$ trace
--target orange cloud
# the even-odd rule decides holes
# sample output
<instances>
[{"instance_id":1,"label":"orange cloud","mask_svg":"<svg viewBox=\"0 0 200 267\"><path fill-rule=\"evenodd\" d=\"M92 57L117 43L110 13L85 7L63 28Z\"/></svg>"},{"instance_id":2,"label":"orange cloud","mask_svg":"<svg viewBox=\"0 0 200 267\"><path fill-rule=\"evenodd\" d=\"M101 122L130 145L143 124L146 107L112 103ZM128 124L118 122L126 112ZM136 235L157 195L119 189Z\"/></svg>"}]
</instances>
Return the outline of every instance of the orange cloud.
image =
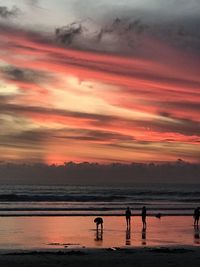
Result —
<instances>
[{"instance_id":1,"label":"orange cloud","mask_svg":"<svg viewBox=\"0 0 200 267\"><path fill-rule=\"evenodd\" d=\"M200 77L198 73L199 63L191 54L184 55L180 52L156 40L148 39L148 45L155 57L150 56L145 58L139 57L78 50L62 47L40 35L1 27L0 56L2 63L1 79L7 87L15 85L19 91L18 95L10 93L6 98L0 95L1 107L1 116L4 123L5 133L8 125L8 116L22 120L26 119L29 123L24 132L38 130L46 130L46 140L42 140L41 144L43 152L41 157L50 162L57 162L65 159L82 160L86 159L92 161L99 160L128 161L172 160L182 157L184 159L198 162L199 156L196 148L199 147L200 123L198 114L200 109ZM111 139L105 134L99 139L83 132L79 135L62 138L60 136L65 128L93 131L114 134L118 138ZM14 144L16 135L24 131L15 125L10 136L10 142ZM13 66L17 69L9 75L5 72L5 66ZM23 75L23 70L28 70L32 78L26 80ZM17 147L14 155L21 155L22 148ZM51 135L54 131L59 132L57 137ZM46 75L46 79L41 79L41 75ZM127 136L131 137L124 141ZM158 48L159 53L155 54ZM78 139L78 143L74 140Z\"/></svg>"}]
</instances>

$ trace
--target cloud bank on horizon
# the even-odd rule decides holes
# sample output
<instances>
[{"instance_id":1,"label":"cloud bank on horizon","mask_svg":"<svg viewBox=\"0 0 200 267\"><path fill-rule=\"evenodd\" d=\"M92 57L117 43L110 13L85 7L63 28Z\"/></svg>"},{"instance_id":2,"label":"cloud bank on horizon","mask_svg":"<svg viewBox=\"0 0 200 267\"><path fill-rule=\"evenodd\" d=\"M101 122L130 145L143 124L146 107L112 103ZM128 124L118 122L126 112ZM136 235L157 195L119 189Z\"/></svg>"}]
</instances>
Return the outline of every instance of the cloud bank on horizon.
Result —
<instances>
[{"instance_id":1,"label":"cloud bank on horizon","mask_svg":"<svg viewBox=\"0 0 200 267\"><path fill-rule=\"evenodd\" d=\"M61 163L68 161L119 162L146 161L173 161L179 158L196 163L200 161L200 55L200 35L199 31L200 21L200 2L196 0L165 1L147 0L101 1L97 3L91 0L52 1L48 0L25 0L21 1L9 0L5 6L5 1L0 1L0 120L1 124L0 141L1 161L11 161Z\"/></svg>"}]
</instances>

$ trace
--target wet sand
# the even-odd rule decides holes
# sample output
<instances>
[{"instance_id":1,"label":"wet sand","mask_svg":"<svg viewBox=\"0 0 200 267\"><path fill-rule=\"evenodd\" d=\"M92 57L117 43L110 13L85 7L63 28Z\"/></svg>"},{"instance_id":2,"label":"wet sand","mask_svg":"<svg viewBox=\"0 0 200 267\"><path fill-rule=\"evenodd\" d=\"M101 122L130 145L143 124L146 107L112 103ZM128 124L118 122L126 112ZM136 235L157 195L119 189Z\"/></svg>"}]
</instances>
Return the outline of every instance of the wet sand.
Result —
<instances>
[{"instance_id":1,"label":"wet sand","mask_svg":"<svg viewBox=\"0 0 200 267\"><path fill-rule=\"evenodd\" d=\"M185 216L169 217L162 217L160 220L154 217L147 218L147 230L142 229L141 217L132 217L131 231L127 231L124 217L104 217L104 228L103 232L95 230L94 217L76 217L72 216L70 217L0 217L0 266L27 266L31 267L42 266L70 266L76 267L87 266L99 267L116 266L122 267L137 266L178 266L188 266L192 267L200 266L200 244L199 229L194 229L192 217Z\"/></svg>"},{"instance_id":2,"label":"wet sand","mask_svg":"<svg viewBox=\"0 0 200 267\"><path fill-rule=\"evenodd\" d=\"M115 216L109 217L104 217L104 228L103 232L96 232L94 221L94 217L89 216L85 217L81 216L77 217L73 216L65 217L39 217L0 217L0 249L45 249L80 248L84 247L89 248L129 247L173 246L199 246L200 242L200 234L198 229L194 229L192 217L184 216L169 216L158 219L154 217L148 217L146 230L142 229L141 217L133 217L131 224L131 231L127 231L126 226L125 218Z\"/></svg>"}]
</instances>

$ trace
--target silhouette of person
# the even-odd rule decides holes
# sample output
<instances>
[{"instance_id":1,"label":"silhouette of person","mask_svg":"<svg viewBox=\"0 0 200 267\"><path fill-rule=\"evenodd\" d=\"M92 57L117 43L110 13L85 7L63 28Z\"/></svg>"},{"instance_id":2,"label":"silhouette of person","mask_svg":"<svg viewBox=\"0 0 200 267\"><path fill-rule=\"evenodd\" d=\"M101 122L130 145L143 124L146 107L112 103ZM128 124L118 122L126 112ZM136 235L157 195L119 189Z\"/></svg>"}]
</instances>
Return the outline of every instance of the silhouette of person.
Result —
<instances>
[{"instance_id":1,"label":"silhouette of person","mask_svg":"<svg viewBox=\"0 0 200 267\"><path fill-rule=\"evenodd\" d=\"M143 206L141 214L142 218L143 228L146 228L146 217L147 213L146 208L147 207Z\"/></svg>"},{"instance_id":2,"label":"silhouette of person","mask_svg":"<svg viewBox=\"0 0 200 267\"><path fill-rule=\"evenodd\" d=\"M142 245L146 245L146 227L143 226L142 231Z\"/></svg>"},{"instance_id":3,"label":"silhouette of person","mask_svg":"<svg viewBox=\"0 0 200 267\"><path fill-rule=\"evenodd\" d=\"M131 232L130 228L127 227L126 232L126 245L131 245Z\"/></svg>"},{"instance_id":4,"label":"silhouette of person","mask_svg":"<svg viewBox=\"0 0 200 267\"><path fill-rule=\"evenodd\" d=\"M200 213L200 209L198 206L194 211L194 226L198 226L199 222Z\"/></svg>"},{"instance_id":5,"label":"silhouette of person","mask_svg":"<svg viewBox=\"0 0 200 267\"><path fill-rule=\"evenodd\" d=\"M131 218L131 211L129 207L128 206L125 212L127 227L128 228L130 228Z\"/></svg>"},{"instance_id":6,"label":"silhouette of person","mask_svg":"<svg viewBox=\"0 0 200 267\"><path fill-rule=\"evenodd\" d=\"M96 224L96 228L98 231L99 228L99 224L101 226L101 230L103 230L103 219L100 217L96 217L94 220L94 221Z\"/></svg>"}]
</instances>

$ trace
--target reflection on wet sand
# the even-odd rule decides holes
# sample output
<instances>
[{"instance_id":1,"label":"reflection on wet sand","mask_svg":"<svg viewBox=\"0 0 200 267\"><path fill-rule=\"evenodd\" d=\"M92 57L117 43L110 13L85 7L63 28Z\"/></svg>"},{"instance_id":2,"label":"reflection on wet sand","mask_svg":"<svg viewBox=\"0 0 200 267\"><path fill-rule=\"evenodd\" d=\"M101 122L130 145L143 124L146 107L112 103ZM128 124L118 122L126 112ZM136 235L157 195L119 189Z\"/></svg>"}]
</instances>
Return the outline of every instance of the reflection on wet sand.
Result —
<instances>
[{"instance_id":1,"label":"reflection on wet sand","mask_svg":"<svg viewBox=\"0 0 200 267\"><path fill-rule=\"evenodd\" d=\"M196 244L200 244L200 235L199 226L194 226L194 243Z\"/></svg>"},{"instance_id":2,"label":"reflection on wet sand","mask_svg":"<svg viewBox=\"0 0 200 267\"><path fill-rule=\"evenodd\" d=\"M96 229L95 235L95 239L93 240L98 241L99 244L102 243L103 239L103 229L102 228L100 229Z\"/></svg>"},{"instance_id":3,"label":"reflection on wet sand","mask_svg":"<svg viewBox=\"0 0 200 267\"><path fill-rule=\"evenodd\" d=\"M146 227L143 227L142 230L142 245L146 245Z\"/></svg>"},{"instance_id":4,"label":"reflection on wet sand","mask_svg":"<svg viewBox=\"0 0 200 267\"><path fill-rule=\"evenodd\" d=\"M131 227L128 232L124 222L124 217L114 216L109 216L104 218L105 226L102 233L100 228L97 233L94 224L95 217L88 216L81 216L53 217L0 217L0 248L5 249L13 248L18 249L25 248L29 249L48 248L50 243L51 248L57 248L58 244L63 247L67 244L79 244L79 246L94 247L118 247L126 245L140 247L145 245L148 246L178 245L192 245L199 246L200 242L200 232L192 226L193 222L193 218L188 216L165 216L161 221L154 217L148 217L148 228L144 229L142 228L141 217L135 217Z\"/></svg>"},{"instance_id":5,"label":"reflection on wet sand","mask_svg":"<svg viewBox=\"0 0 200 267\"><path fill-rule=\"evenodd\" d=\"M131 228L129 227L127 227L126 232L126 243L124 243L128 246L132 245L131 244Z\"/></svg>"}]
</instances>

